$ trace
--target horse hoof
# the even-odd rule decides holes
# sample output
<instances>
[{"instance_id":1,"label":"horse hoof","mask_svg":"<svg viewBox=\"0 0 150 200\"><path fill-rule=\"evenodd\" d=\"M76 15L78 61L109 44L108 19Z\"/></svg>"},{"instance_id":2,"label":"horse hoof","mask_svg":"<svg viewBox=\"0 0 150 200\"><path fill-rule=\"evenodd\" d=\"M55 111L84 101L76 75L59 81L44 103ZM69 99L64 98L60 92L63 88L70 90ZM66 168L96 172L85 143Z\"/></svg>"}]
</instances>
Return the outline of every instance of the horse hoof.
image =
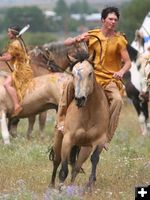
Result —
<instances>
[{"instance_id":1,"label":"horse hoof","mask_svg":"<svg viewBox=\"0 0 150 200\"><path fill-rule=\"evenodd\" d=\"M61 192L65 190L66 188L66 186L62 183L60 183L58 187L58 190Z\"/></svg>"},{"instance_id":2,"label":"horse hoof","mask_svg":"<svg viewBox=\"0 0 150 200\"><path fill-rule=\"evenodd\" d=\"M55 188L55 183L50 183L48 186L48 188Z\"/></svg>"},{"instance_id":3,"label":"horse hoof","mask_svg":"<svg viewBox=\"0 0 150 200\"><path fill-rule=\"evenodd\" d=\"M85 187L85 192L93 193L92 192L95 186L95 182L88 182Z\"/></svg>"}]
</instances>

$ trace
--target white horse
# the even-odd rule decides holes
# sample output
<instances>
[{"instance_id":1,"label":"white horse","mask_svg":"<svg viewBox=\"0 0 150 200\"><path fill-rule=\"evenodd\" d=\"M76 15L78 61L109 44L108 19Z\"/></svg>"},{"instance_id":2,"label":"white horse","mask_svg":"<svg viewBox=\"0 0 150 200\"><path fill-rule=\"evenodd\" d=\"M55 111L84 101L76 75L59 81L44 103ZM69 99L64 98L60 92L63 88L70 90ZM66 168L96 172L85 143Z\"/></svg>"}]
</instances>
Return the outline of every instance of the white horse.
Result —
<instances>
[{"instance_id":1,"label":"white horse","mask_svg":"<svg viewBox=\"0 0 150 200\"><path fill-rule=\"evenodd\" d=\"M139 30L136 30L135 34L135 38L131 45L137 52L137 57L132 59L132 67L130 68L130 72L126 73L128 74L128 81L126 85L126 89L127 95L132 101L135 108L137 112L142 135L147 135L148 131L147 123L148 121L149 116L148 107L148 98L149 100L147 89L147 82L146 80L148 71L149 71L146 57L149 53L150 41L150 28L149 30L150 24L150 13L148 13L148 14L145 18Z\"/></svg>"}]
</instances>

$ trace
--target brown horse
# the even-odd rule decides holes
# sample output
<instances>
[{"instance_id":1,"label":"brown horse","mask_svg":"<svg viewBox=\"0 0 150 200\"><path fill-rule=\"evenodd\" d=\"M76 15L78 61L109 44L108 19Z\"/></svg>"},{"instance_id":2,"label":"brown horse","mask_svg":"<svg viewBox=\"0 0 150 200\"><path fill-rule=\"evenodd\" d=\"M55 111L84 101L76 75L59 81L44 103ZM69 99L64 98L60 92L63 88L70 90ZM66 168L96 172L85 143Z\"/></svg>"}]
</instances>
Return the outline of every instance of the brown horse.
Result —
<instances>
[{"instance_id":1,"label":"brown horse","mask_svg":"<svg viewBox=\"0 0 150 200\"><path fill-rule=\"evenodd\" d=\"M74 145L81 147L77 160L74 167L72 171L72 176L71 181L73 182L83 163L88 157L91 151L93 152L91 156L91 160L92 164L91 174L89 178L88 186L92 187L92 185L96 180L96 169L99 159L99 155L101 151L103 146L107 140L108 129L109 121L109 108L108 104L107 99L101 86L97 84L94 74L93 69L91 62L91 58L89 58L84 54L83 58L80 54L79 59L70 58L75 64L72 71L73 77L73 81L66 87L74 89L73 95L70 102L68 105L65 121L64 128L64 135L60 134L60 132L56 130L55 134L53 151L54 149L53 171L51 181L51 185L54 186L57 169L61 161L61 169L59 173L59 178L61 183L64 182L68 174L68 162L71 151Z\"/></svg>"}]
</instances>

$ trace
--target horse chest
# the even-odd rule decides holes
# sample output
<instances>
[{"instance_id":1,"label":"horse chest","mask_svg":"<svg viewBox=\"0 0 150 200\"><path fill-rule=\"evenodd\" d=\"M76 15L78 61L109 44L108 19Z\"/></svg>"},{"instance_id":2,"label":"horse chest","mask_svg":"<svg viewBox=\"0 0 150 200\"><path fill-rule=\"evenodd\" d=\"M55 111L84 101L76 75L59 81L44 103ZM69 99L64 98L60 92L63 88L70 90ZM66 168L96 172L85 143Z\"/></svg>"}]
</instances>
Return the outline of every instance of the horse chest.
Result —
<instances>
[{"instance_id":1,"label":"horse chest","mask_svg":"<svg viewBox=\"0 0 150 200\"><path fill-rule=\"evenodd\" d=\"M66 126L68 130L75 133L76 132L82 132L83 135L88 133L88 135L97 135L102 131L103 133L108 126L108 117L109 119L107 112L105 112L105 115L102 111L101 108L97 107L95 109L94 105L91 109L90 107L91 106L87 104L86 106L79 108L76 105L74 100L70 105L67 111L67 113L65 121Z\"/></svg>"}]
</instances>

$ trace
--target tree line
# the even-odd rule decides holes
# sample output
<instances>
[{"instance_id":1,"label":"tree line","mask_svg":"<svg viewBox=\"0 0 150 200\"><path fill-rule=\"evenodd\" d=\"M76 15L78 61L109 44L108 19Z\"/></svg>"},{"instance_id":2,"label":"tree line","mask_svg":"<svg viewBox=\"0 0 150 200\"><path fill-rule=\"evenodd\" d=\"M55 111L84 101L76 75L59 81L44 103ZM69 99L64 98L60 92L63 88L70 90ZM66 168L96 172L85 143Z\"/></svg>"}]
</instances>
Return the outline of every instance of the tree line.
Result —
<instances>
[{"instance_id":1,"label":"tree line","mask_svg":"<svg viewBox=\"0 0 150 200\"><path fill-rule=\"evenodd\" d=\"M27 25L25 24L30 24L31 26L31 32L54 32L62 30L64 30L67 21L68 30L73 29L71 30L75 31L78 25L73 19L70 19L70 14L75 13L83 14L82 13L88 14L99 11L93 8L92 8L86 0L80 2L80 1L73 3L69 6L66 4L65 0L58 0L54 9L55 12L58 17L53 18L47 18L44 13L41 9L35 6L27 7L29 6L23 7L14 7L8 8L5 12L1 13L0 26L0 32L4 31L11 24L20 24L23 26ZM72 23L74 24L74 29L73 27Z\"/></svg>"},{"instance_id":2,"label":"tree line","mask_svg":"<svg viewBox=\"0 0 150 200\"><path fill-rule=\"evenodd\" d=\"M54 9L56 15L55 17L47 18L44 13L41 9L35 6L27 7L12 7L1 11L0 18L0 32L6 35L7 28L11 25L18 24L22 27L26 25L26 24L30 24L31 26L30 30L32 36L30 41L30 34L28 34L27 39L32 45L43 43L46 41L49 42L57 39L55 32L60 34L66 32L76 32L78 27L82 25L90 28L90 23L85 21L84 17L80 20L71 19L70 15L73 13L83 14L90 14L94 12L101 12L95 8L85 0L81 1L77 1L68 6L64 0L58 0ZM120 8L121 16L119 25L119 29L124 32L125 32L129 41L133 40L135 30L139 28L145 16L149 12L150 4L150 0L144 0L141 1L137 0L131 0ZM1 44L5 42L1 40L0 42L0 46L2 46ZM98 22L96 26L99 26ZM33 36L32 34L34 34L34 38Z\"/></svg>"}]
</instances>

